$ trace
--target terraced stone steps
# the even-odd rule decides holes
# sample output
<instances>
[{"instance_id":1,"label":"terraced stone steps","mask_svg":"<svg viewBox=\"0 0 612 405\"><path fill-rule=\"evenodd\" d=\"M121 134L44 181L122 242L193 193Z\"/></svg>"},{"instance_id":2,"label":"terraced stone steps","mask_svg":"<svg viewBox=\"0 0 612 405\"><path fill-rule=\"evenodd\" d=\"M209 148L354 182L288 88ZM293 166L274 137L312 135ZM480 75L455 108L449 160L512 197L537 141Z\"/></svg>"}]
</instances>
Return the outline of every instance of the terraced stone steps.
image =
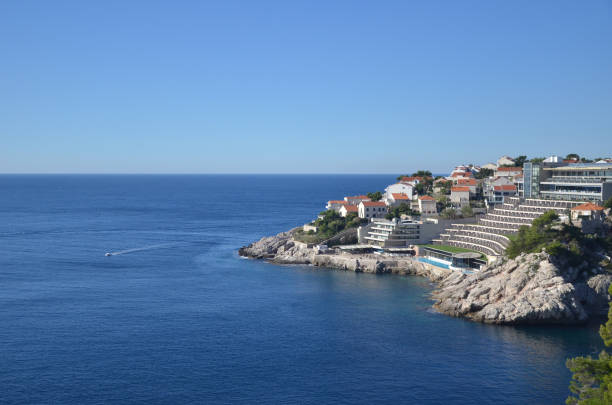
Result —
<instances>
[{"instance_id":1,"label":"terraced stone steps","mask_svg":"<svg viewBox=\"0 0 612 405\"><path fill-rule=\"evenodd\" d=\"M520 227L525 225L529 226L537 218L549 210L553 210L561 215L566 214L570 208L581 204L581 202L544 200L540 199L530 199L522 200L517 197L508 197L505 202L480 218L477 224L452 224L451 228L446 229L445 233L433 241L434 244L455 246L474 250L489 255L497 256L503 254L510 242L508 235L517 233Z\"/></svg>"}]
</instances>

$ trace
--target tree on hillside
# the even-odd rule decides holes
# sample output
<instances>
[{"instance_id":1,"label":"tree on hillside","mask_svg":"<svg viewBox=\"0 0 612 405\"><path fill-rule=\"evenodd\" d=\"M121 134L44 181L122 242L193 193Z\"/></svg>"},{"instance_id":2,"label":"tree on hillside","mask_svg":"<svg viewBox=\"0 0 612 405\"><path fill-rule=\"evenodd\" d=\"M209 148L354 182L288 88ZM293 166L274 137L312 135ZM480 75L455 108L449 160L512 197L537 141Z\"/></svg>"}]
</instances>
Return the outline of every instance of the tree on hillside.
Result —
<instances>
[{"instance_id":1,"label":"tree on hillside","mask_svg":"<svg viewBox=\"0 0 612 405\"><path fill-rule=\"evenodd\" d=\"M546 159L542 157L535 157L537 158L533 158L529 160L529 162L534 163L540 163L544 161Z\"/></svg>"},{"instance_id":2,"label":"tree on hillside","mask_svg":"<svg viewBox=\"0 0 612 405\"><path fill-rule=\"evenodd\" d=\"M416 192L420 195L424 195L426 192L426 186L424 183L420 182L421 183L416 184L414 188Z\"/></svg>"},{"instance_id":3,"label":"tree on hillside","mask_svg":"<svg viewBox=\"0 0 612 405\"><path fill-rule=\"evenodd\" d=\"M472 207L469 205L465 205L467 206L462 207L461 211L464 218L473 217L474 215L474 213Z\"/></svg>"},{"instance_id":4,"label":"tree on hillside","mask_svg":"<svg viewBox=\"0 0 612 405\"><path fill-rule=\"evenodd\" d=\"M458 216L457 212L452 208L446 208L440 213L440 217L446 219L456 219Z\"/></svg>"},{"instance_id":5,"label":"tree on hillside","mask_svg":"<svg viewBox=\"0 0 612 405\"><path fill-rule=\"evenodd\" d=\"M612 197L610 197L604 204L604 208L612 208Z\"/></svg>"},{"instance_id":6,"label":"tree on hillside","mask_svg":"<svg viewBox=\"0 0 612 405\"><path fill-rule=\"evenodd\" d=\"M451 202L449 198L445 195L443 195L438 198L436 202L436 207L438 212L440 212L445 209L451 206Z\"/></svg>"},{"instance_id":7,"label":"tree on hillside","mask_svg":"<svg viewBox=\"0 0 612 405\"><path fill-rule=\"evenodd\" d=\"M382 196L382 193L379 191L375 191L377 192L373 192L367 193L367 197L370 198L371 201L377 201L381 200Z\"/></svg>"},{"instance_id":8,"label":"tree on hillside","mask_svg":"<svg viewBox=\"0 0 612 405\"><path fill-rule=\"evenodd\" d=\"M515 158L515 166L522 167L527 160L527 156L523 155L522 155Z\"/></svg>"},{"instance_id":9,"label":"tree on hillside","mask_svg":"<svg viewBox=\"0 0 612 405\"><path fill-rule=\"evenodd\" d=\"M414 215L419 215L421 214L412 210L410 204L405 203L401 203L399 206L391 208L386 216L386 219L401 218L401 215L409 215L416 216Z\"/></svg>"},{"instance_id":10,"label":"tree on hillside","mask_svg":"<svg viewBox=\"0 0 612 405\"><path fill-rule=\"evenodd\" d=\"M564 158L567 160L579 160L580 158L580 156L578 154L574 153L570 153Z\"/></svg>"},{"instance_id":11,"label":"tree on hillside","mask_svg":"<svg viewBox=\"0 0 612 405\"><path fill-rule=\"evenodd\" d=\"M420 170L412 174L412 176L424 177L432 177L432 173L428 170Z\"/></svg>"},{"instance_id":12,"label":"tree on hillside","mask_svg":"<svg viewBox=\"0 0 612 405\"><path fill-rule=\"evenodd\" d=\"M570 386L570 390L574 395L567 398L566 403L570 405L579 405L612 404L612 357L604 349L595 360L591 356L568 359L566 365L573 374ZM600 334L606 347L612 346L612 306L608 312L608 321L600 327ZM612 284L609 288L608 293L612 296Z\"/></svg>"},{"instance_id":13,"label":"tree on hillside","mask_svg":"<svg viewBox=\"0 0 612 405\"><path fill-rule=\"evenodd\" d=\"M524 252L536 252L553 240L556 234L552 235L551 230L553 223L558 220L559 216L554 210L550 210L539 217L533 220L531 226L524 225L520 226L515 238L513 238L506 249L506 253L510 258L514 258Z\"/></svg>"},{"instance_id":14,"label":"tree on hillside","mask_svg":"<svg viewBox=\"0 0 612 405\"><path fill-rule=\"evenodd\" d=\"M482 179L490 177L494 175L494 170L487 168L481 168L479 172L475 173L474 177L477 179Z\"/></svg>"}]
</instances>

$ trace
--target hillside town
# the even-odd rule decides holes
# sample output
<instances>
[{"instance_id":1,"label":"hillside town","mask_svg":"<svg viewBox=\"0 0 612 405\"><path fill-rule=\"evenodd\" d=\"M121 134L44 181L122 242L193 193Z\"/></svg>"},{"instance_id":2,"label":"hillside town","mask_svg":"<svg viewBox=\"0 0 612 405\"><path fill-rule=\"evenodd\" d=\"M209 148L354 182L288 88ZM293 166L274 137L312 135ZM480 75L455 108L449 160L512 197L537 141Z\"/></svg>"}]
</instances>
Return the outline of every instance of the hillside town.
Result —
<instances>
[{"instance_id":1,"label":"hillside town","mask_svg":"<svg viewBox=\"0 0 612 405\"><path fill-rule=\"evenodd\" d=\"M401 176L382 191L370 191L362 195L349 196L328 201L323 212L311 223L306 225L296 233L295 238L322 251L334 245L346 252L400 255L416 255L423 262L449 269L467 269L475 271L501 257L522 226L529 225L537 218L550 211L554 212L562 223L569 223L578 227L586 234L604 233L604 222L609 213L612 202L612 158L588 160L573 153L563 158L553 156L528 160L526 156L513 157L503 156L496 161L479 166L471 164L458 165L446 176L434 176L428 169Z\"/></svg>"}]
</instances>

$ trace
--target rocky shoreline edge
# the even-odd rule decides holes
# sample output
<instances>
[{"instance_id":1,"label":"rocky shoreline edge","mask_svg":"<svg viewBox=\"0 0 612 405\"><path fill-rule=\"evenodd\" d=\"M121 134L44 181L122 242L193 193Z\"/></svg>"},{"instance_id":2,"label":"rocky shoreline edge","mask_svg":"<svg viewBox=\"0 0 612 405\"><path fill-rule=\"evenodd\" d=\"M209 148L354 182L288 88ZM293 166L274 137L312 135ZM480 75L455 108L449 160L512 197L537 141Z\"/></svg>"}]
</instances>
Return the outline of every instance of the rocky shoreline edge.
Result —
<instances>
[{"instance_id":1,"label":"rocky shoreline edge","mask_svg":"<svg viewBox=\"0 0 612 405\"><path fill-rule=\"evenodd\" d=\"M256 259L262 259L275 264L306 264L320 267L367 273L385 274L416 275L426 277L436 284L436 289L432 292L433 306L440 313L479 322L504 325L533 324L580 324L606 316L609 303L608 288L612 280L612 276L601 269L588 268L587 262L574 268L565 263L560 263L545 253L522 254L514 259L504 258L475 274L466 274L437 267L406 257L389 257L369 254L329 253L320 253L305 244L293 239L293 230L258 240L238 250L240 256Z\"/></svg>"}]
</instances>

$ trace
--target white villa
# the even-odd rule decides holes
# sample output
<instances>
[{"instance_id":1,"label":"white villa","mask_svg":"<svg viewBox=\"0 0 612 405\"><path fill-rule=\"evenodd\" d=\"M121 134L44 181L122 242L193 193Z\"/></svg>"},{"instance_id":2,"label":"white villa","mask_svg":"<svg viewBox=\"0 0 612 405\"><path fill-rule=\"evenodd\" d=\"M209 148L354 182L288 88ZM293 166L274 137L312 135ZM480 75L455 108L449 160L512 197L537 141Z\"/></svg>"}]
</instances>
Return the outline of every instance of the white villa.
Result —
<instances>
[{"instance_id":1,"label":"white villa","mask_svg":"<svg viewBox=\"0 0 612 405\"><path fill-rule=\"evenodd\" d=\"M463 205L469 203L470 195L470 188L466 186L453 186L451 189L451 194L450 198L451 202Z\"/></svg>"},{"instance_id":2,"label":"white villa","mask_svg":"<svg viewBox=\"0 0 612 405\"><path fill-rule=\"evenodd\" d=\"M370 198L365 195L360 195L356 196L350 196L344 197L344 201L343 204L349 203L347 204L351 205L359 205L361 202L366 201L370 201Z\"/></svg>"},{"instance_id":3,"label":"white villa","mask_svg":"<svg viewBox=\"0 0 612 405\"><path fill-rule=\"evenodd\" d=\"M359 214L358 213L358 206L354 205L345 204L339 209L339 213L341 217L346 217L351 213Z\"/></svg>"},{"instance_id":4,"label":"white villa","mask_svg":"<svg viewBox=\"0 0 612 405\"><path fill-rule=\"evenodd\" d=\"M488 163L480 167L483 169L497 170L497 165L494 163Z\"/></svg>"},{"instance_id":5,"label":"white villa","mask_svg":"<svg viewBox=\"0 0 612 405\"><path fill-rule=\"evenodd\" d=\"M402 177L400 181L400 183L407 183L412 185L415 186L424 180L423 179L423 178L419 176L409 176L407 177Z\"/></svg>"},{"instance_id":6,"label":"white villa","mask_svg":"<svg viewBox=\"0 0 612 405\"><path fill-rule=\"evenodd\" d=\"M418 202L419 210L421 214L426 215L436 214L437 212L436 200L433 197L425 195L418 198Z\"/></svg>"},{"instance_id":7,"label":"white villa","mask_svg":"<svg viewBox=\"0 0 612 405\"><path fill-rule=\"evenodd\" d=\"M501 156L497 161L497 166L500 167L506 165L506 166L515 164L515 160L512 158L508 156Z\"/></svg>"},{"instance_id":8,"label":"white villa","mask_svg":"<svg viewBox=\"0 0 612 405\"><path fill-rule=\"evenodd\" d=\"M387 213L387 205L383 202L379 201L377 202L367 201L363 201L359 203L358 210L358 215L360 218L364 218L368 219L373 218L383 218Z\"/></svg>"},{"instance_id":9,"label":"white villa","mask_svg":"<svg viewBox=\"0 0 612 405\"><path fill-rule=\"evenodd\" d=\"M517 175L521 175L523 173L523 169L520 167L498 167L496 171L495 172L495 176L500 177L513 177Z\"/></svg>"},{"instance_id":10,"label":"white villa","mask_svg":"<svg viewBox=\"0 0 612 405\"><path fill-rule=\"evenodd\" d=\"M343 205L347 204L347 202L343 200L329 200L326 206L327 211L328 210L333 210L337 212L339 212L339 211Z\"/></svg>"},{"instance_id":11,"label":"white villa","mask_svg":"<svg viewBox=\"0 0 612 405\"><path fill-rule=\"evenodd\" d=\"M471 193L475 195L478 184L477 180L470 178L459 178L455 179L455 184L458 186L464 187L468 187L470 192Z\"/></svg>"},{"instance_id":12,"label":"white villa","mask_svg":"<svg viewBox=\"0 0 612 405\"><path fill-rule=\"evenodd\" d=\"M413 191L414 187L409 183L397 182L399 183L392 184L385 188L385 199L388 199L392 197L392 194L403 194L407 195L411 200L414 194Z\"/></svg>"},{"instance_id":13,"label":"white villa","mask_svg":"<svg viewBox=\"0 0 612 405\"><path fill-rule=\"evenodd\" d=\"M402 203L410 203L411 201L411 197L404 193L393 193L385 199L388 206L396 206L401 204Z\"/></svg>"},{"instance_id":14,"label":"white villa","mask_svg":"<svg viewBox=\"0 0 612 405\"><path fill-rule=\"evenodd\" d=\"M517 188L513 181L513 179L509 177L492 177L487 179L483 183L483 196L487 199L490 204L503 203L503 196L513 196L517 193Z\"/></svg>"}]
</instances>

